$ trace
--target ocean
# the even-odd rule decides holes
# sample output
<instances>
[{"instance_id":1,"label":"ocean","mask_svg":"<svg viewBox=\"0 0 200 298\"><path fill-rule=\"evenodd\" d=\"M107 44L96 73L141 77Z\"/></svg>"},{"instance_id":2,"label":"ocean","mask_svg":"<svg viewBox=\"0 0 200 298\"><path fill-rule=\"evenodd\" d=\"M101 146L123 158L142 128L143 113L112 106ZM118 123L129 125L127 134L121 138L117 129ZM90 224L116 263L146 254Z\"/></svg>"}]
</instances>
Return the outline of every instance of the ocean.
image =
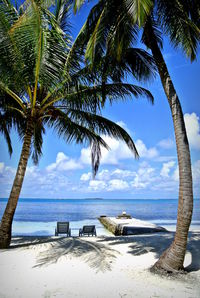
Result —
<instances>
[{"instance_id":1,"label":"ocean","mask_svg":"<svg viewBox=\"0 0 200 298\"><path fill-rule=\"evenodd\" d=\"M96 226L98 235L109 235L109 233L101 224L98 220L98 217L102 215L112 216L116 216L124 211L128 214L135 218L148 221L164 227L171 231L175 231L177 214L178 200L176 199L155 199L153 200L147 199L76 199L19 199L18 205L15 213L12 230L13 235L49 236L54 235L56 223L58 221L69 221L73 236L78 235L78 231L83 225L90 224L95 224ZM194 199L194 205L193 218L190 230L196 230L200 231L200 199ZM7 201L7 199L0 199L0 218L2 217Z\"/></svg>"}]
</instances>

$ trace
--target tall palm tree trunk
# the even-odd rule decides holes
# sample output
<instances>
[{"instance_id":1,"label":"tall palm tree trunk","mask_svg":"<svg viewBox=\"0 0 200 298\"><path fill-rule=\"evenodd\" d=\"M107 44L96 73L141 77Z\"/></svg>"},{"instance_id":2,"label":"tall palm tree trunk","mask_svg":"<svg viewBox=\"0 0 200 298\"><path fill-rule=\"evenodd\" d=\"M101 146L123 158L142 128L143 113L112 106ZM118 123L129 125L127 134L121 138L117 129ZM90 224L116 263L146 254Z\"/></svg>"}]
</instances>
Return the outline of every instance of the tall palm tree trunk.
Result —
<instances>
[{"instance_id":1,"label":"tall palm tree trunk","mask_svg":"<svg viewBox=\"0 0 200 298\"><path fill-rule=\"evenodd\" d=\"M22 186L26 170L28 160L30 153L31 141L33 134L33 124L30 118L27 123L27 127L25 135L21 154L16 174L8 202L2 218L0 228L0 248L8 248L10 244L11 240L12 223L14 214L16 209L18 200Z\"/></svg>"},{"instance_id":2,"label":"tall palm tree trunk","mask_svg":"<svg viewBox=\"0 0 200 298\"><path fill-rule=\"evenodd\" d=\"M171 79L163 57L153 32L151 25L148 31L149 36L148 41L148 45L151 50L157 66L163 87L168 100L172 115L175 134L176 143L178 159L179 173L179 192L178 211L176 231L174 239L172 243L168 249L164 251L160 258L153 267L153 269L162 269L171 272L183 269L183 264L186 250L188 233L192 217L193 207L193 196L192 177L190 153L189 147L182 110L180 102L177 94Z\"/></svg>"}]
</instances>

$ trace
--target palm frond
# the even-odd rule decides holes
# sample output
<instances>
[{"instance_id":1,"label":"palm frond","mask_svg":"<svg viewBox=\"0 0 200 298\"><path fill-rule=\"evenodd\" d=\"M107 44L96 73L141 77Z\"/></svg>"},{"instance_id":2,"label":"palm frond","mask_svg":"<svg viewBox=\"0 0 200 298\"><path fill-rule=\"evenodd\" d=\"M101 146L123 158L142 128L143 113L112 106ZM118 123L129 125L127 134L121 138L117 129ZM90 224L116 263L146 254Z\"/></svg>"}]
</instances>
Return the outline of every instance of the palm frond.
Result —
<instances>
[{"instance_id":1,"label":"palm frond","mask_svg":"<svg viewBox=\"0 0 200 298\"><path fill-rule=\"evenodd\" d=\"M101 145L107 149L109 148L105 142L100 135L107 135L116 139L122 140L127 144L128 148L132 151L136 158L139 156L137 150L133 141L127 132L121 127L115 123L101 116L80 110L74 109L68 109L65 113L58 109L57 108L48 121L48 125L52 126L57 132L59 136L63 136L66 141L69 142L75 141L77 143L83 143L87 141L91 146L91 154L92 166L94 175L96 175L99 166L101 155Z\"/></svg>"},{"instance_id":2,"label":"palm frond","mask_svg":"<svg viewBox=\"0 0 200 298\"><path fill-rule=\"evenodd\" d=\"M153 58L150 54L143 50L138 48L128 48L122 57L122 63L126 64L128 67L126 68L127 72L132 73L132 74L138 81L142 81L142 80L146 81L152 77L154 77L157 69Z\"/></svg>"},{"instance_id":3,"label":"palm frond","mask_svg":"<svg viewBox=\"0 0 200 298\"><path fill-rule=\"evenodd\" d=\"M75 14L82 6L86 1L84 0L74 0L73 3L73 8Z\"/></svg>"},{"instance_id":4,"label":"palm frond","mask_svg":"<svg viewBox=\"0 0 200 298\"><path fill-rule=\"evenodd\" d=\"M56 2L55 17L56 20L58 25L63 32L67 35L69 36L70 34L71 25L69 21L70 12L71 4L70 6L70 1L58 0Z\"/></svg>"},{"instance_id":5,"label":"palm frond","mask_svg":"<svg viewBox=\"0 0 200 298\"><path fill-rule=\"evenodd\" d=\"M11 157L13 151L12 146L11 140L10 137L10 132L11 126L5 114L2 114L0 111L0 132L3 134L6 141L8 147L8 151Z\"/></svg>"},{"instance_id":6,"label":"palm frond","mask_svg":"<svg viewBox=\"0 0 200 298\"><path fill-rule=\"evenodd\" d=\"M68 111L68 115L70 115L70 119L75 122L85 126L93 130L99 135L106 135L116 139L124 141L127 145L129 149L133 152L136 158L139 156L137 150L133 141L130 136L123 128L112 121L101 116L96 114L94 114L80 110L75 110L69 109Z\"/></svg>"},{"instance_id":7,"label":"palm frond","mask_svg":"<svg viewBox=\"0 0 200 298\"><path fill-rule=\"evenodd\" d=\"M160 48L161 50L163 46L162 34L161 30L160 30L158 22L153 18L153 16L154 15L150 16L146 19L146 22L143 29L143 32L141 40L148 48L151 48L151 43L156 42Z\"/></svg>"},{"instance_id":8,"label":"palm frond","mask_svg":"<svg viewBox=\"0 0 200 298\"><path fill-rule=\"evenodd\" d=\"M126 76L131 73L137 79L146 79L155 71L152 57L143 51L135 48L121 51L125 46L130 45L131 41L136 38L138 31L137 27L132 28L131 18L125 19L120 8L121 1L106 1L102 0L95 6L74 43L72 45L70 36L66 33L68 26L66 22L71 1L57 0L56 11L50 10L53 0L39 1L26 0L20 8L20 13L9 12L11 16L7 18L4 12L9 9L7 5L1 5L4 17L3 21L0 20L0 31L5 32L4 37L0 42L0 54L6 52L6 59L13 61L13 73L11 65L5 66L6 60L0 56L0 64L4 67L0 70L1 92L3 97L7 96L10 106L0 99L0 105L9 113L10 125L16 128L21 138L24 139L28 119L32 121L34 130L32 138L32 160L37 163L42 153L42 137L45 132L44 127L53 127L59 136L63 137L67 143L73 142L90 145L92 165L94 176L98 169L101 157L101 147L109 149L101 135L107 135L115 138L124 141L133 153L138 156L134 143L131 138L122 128L111 121L100 116L102 110L107 99L111 103L115 100L124 100L128 97L146 96L153 103L153 95L147 90L139 86L125 83ZM87 43L92 35L94 39L93 47L95 58L92 63L84 62L84 53L90 48ZM121 13L119 17L113 11L114 6ZM116 51L119 55L115 57L110 54ZM125 36L120 41L120 35ZM116 47L114 41L119 41ZM91 34L96 27L95 34ZM127 8L124 6L123 11ZM14 100L10 100L13 96Z\"/></svg>"},{"instance_id":9,"label":"palm frond","mask_svg":"<svg viewBox=\"0 0 200 298\"><path fill-rule=\"evenodd\" d=\"M176 1L168 0L170 1L160 0L155 8L157 8L156 12L158 16L158 20L163 30L169 37L174 47L178 47L182 49L186 56L190 57L191 61L192 61L196 58L198 46L200 40L200 8L198 3L195 8L191 9L190 10L188 4L186 8L185 3L188 1ZM197 14L199 14L197 19L194 11L199 11Z\"/></svg>"},{"instance_id":10,"label":"palm frond","mask_svg":"<svg viewBox=\"0 0 200 298\"><path fill-rule=\"evenodd\" d=\"M32 142L32 157L34 164L38 165L39 159L42 155L42 149L43 139L43 135L45 132L45 130L40 122L39 122L34 126L34 130Z\"/></svg>"},{"instance_id":11,"label":"palm frond","mask_svg":"<svg viewBox=\"0 0 200 298\"><path fill-rule=\"evenodd\" d=\"M142 87L135 85L128 84L119 82L120 83L107 84L94 86L90 87L86 86L79 86L79 90L69 94L64 95L62 92L62 100L59 96L59 101L68 108L75 107L87 111L91 111L94 113L101 110L104 106L107 99L111 104L115 101L127 100L128 95L130 99L133 94L134 97L145 96L153 105L154 99L150 91ZM49 105L50 107L50 102Z\"/></svg>"},{"instance_id":12,"label":"palm frond","mask_svg":"<svg viewBox=\"0 0 200 298\"><path fill-rule=\"evenodd\" d=\"M141 27L143 26L145 22L148 15L150 14L153 7L153 1L151 0L138 0L134 1L130 0L125 0L124 3L126 7L127 11L127 12L131 17L133 19L133 23L136 24L136 23Z\"/></svg>"}]
</instances>

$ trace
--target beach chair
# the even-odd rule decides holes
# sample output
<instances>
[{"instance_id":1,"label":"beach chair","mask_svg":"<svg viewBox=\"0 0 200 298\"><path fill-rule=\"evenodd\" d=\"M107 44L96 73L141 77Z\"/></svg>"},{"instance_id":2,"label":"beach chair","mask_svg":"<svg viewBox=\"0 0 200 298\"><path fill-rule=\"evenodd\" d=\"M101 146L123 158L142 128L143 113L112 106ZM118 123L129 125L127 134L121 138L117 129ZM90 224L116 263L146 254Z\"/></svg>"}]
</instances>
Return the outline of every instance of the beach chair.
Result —
<instances>
[{"instance_id":1,"label":"beach chair","mask_svg":"<svg viewBox=\"0 0 200 298\"><path fill-rule=\"evenodd\" d=\"M57 227L55 229L55 236L58 236L60 234L65 234L70 237L71 235L71 229L69 227L69 222L57 222Z\"/></svg>"},{"instance_id":2,"label":"beach chair","mask_svg":"<svg viewBox=\"0 0 200 298\"><path fill-rule=\"evenodd\" d=\"M79 229L79 236L88 235L88 236L92 235L97 236L96 231L95 225L86 225L81 229Z\"/></svg>"}]
</instances>

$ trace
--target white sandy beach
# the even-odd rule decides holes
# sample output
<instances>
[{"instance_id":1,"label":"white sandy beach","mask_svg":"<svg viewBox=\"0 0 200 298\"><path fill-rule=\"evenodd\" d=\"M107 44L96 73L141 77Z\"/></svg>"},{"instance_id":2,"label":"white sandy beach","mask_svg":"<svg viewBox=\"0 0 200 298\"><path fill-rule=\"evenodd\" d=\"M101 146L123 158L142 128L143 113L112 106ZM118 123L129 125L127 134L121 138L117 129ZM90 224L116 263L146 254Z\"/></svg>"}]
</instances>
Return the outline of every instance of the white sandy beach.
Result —
<instances>
[{"instance_id":1,"label":"white sandy beach","mask_svg":"<svg viewBox=\"0 0 200 298\"><path fill-rule=\"evenodd\" d=\"M188 247L184 266L190 271L185 275L179 275L165 277L153 274L149 270L163 250L168 246L173 237L173 233L166 233L148 234L136 236L116 237L84 237L80 238L76 237L72 238L60 237L21 237L13 238L11 248L9 249L0 251L0 268L1 272L0 283L0 297L65 297L69 298L74 297L94 298L99 297L109 298L114 297L153 297L196 298L200 297L200 232L190 232Z\"/></svg>"}]
</instances>

